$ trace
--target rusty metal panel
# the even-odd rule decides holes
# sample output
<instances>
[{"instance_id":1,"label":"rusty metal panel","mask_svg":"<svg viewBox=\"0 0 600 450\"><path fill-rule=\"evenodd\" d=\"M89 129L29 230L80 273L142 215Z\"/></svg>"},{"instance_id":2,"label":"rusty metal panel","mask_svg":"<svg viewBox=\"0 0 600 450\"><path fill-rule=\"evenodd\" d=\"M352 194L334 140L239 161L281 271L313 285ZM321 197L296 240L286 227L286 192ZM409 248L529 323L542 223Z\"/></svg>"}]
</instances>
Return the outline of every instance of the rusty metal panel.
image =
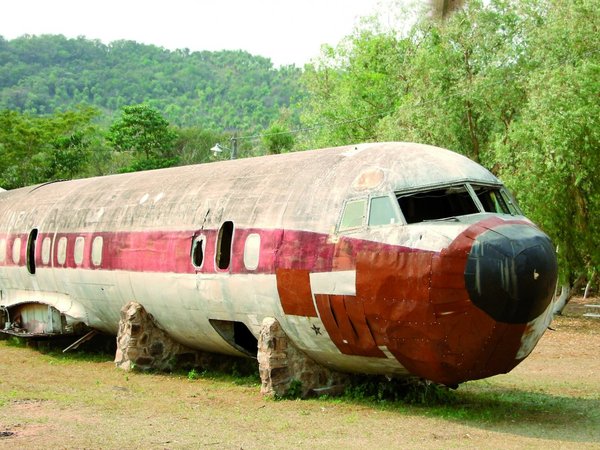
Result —
<instances>
[{"instance_id":1,"label":"rusty metal panel","mask_svg":"<svg viewBox=\"0 0 600 450\"><path fill-rule=\"evenodd\" d=\"M315 299L319 313L329 335L340 351L350 355L367 356L371 357L386 358L385 354L379 349L375 341L367 324L362 302L357 301L355 296L316 294Z\"/></svg>"},{"instance_id":2,"label":"rusty metal panel","mask_svg":"<svg viewBox=\"0 0 600 450\"><path fill-rule=\"evenodd\" d=\"M277 279L277 287L284 313L294 315L312 317L317 317L312 297L310 282L310 275L308 270L292 269L277 269L276 273Z\"/></svg>"}]
</instances>

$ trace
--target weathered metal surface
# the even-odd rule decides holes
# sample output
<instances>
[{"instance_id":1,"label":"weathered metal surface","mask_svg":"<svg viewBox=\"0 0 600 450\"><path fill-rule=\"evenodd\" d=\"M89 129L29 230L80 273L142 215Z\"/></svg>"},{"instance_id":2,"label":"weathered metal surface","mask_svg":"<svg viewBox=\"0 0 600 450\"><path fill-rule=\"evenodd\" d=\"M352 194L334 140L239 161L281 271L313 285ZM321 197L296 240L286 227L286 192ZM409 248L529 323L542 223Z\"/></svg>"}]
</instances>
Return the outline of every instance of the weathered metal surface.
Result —
<instances>
[{"instance_id":1,"label":"weathered metal surface","mask_svg":"<svg viewBox=\"0 0 600 450\"><path fill-rule=\"evenodd\" d=\"M341 371L393 374L409 373L449 385L508 371L532 350L548 322L549 286L555 284L556 262L548 238L524 217L486 209L471 185L501 189L501 182L485 169L460 155L434 147L405 143L383 143L352 146L49 184L0 193L0 306L10 309L26 303L44 303L57 309L72 323L80 322L99 330L117 333L121 307L131 301L139 302L154 318L158 326L183 345L202 350L237 355L243 354L210 323L241 323L257 338L264 318L275 318L293 344L319 363ZM431 190L442 196L446 190L464 193L474 214L407 224L398 203L392 204L389 221L379 219L370 225L370 199L401 196ZM365 208L356 226L340 227L346 203L357 199ZM510 267L498 277L494 267ZM490 249L499 254L492 260L486 259Z\"/></svg>"}]
</instances>

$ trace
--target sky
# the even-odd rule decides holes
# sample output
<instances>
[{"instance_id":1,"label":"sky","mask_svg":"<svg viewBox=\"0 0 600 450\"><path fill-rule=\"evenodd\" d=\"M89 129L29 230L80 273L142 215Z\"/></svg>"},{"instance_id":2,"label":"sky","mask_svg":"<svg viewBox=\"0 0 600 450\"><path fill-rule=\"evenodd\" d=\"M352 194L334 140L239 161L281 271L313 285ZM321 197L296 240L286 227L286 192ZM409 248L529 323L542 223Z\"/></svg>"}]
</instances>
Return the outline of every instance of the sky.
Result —
<instances>
[{"instance_id":1,"label":"sky","mask_svg":"<svg viewBox=\"0 0 600 450\"><path fill-rule=\"evenodd\" d=\"M0 11L0 35L9 40L24 35L61 34L69 38L84 36L89 39L98 39L104 43L123 39L156 45L170 50L187 48L192 51L245 50L252 54L267 57L277 66L291 64L301 67L310 60L318 56L322 44L336 45L345 36L351 34L359 18L375 13L381 0L137 0L2 0Z\"/></svg>"}]
</instances>

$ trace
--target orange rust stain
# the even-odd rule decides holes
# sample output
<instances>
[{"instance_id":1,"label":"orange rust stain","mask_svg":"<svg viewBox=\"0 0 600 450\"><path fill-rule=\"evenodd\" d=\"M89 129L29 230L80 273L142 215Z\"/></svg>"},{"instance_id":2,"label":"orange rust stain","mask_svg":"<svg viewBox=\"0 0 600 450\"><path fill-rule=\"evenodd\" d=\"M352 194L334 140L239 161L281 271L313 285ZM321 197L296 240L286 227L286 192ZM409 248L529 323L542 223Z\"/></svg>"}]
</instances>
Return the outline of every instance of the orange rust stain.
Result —
<instances>
[{"instance_id":1,"label":"orange rust stain","mask_svg":"<svg viewBox=\"0 0 600 450\"><path fill-rule=\"evenodd\" d=\"M380 185L384 180L385 176L383 170L377 168L364 172L357 177L353 183L353 188L357 190L373 189Z\"/></svg>"},{"instance_id":2,"label":"orange rust stain","mask_svg":"<svg viewBox=\"0 0 600 450\"><path fill-rule=\"evenodd\" d=\"M321 319L329 335L340 351L345 354L386 358L385 354L378 348L368 328L363 311L361 317L360 305L354 296L316 294L315 298Z\"/></svg>"},{"instance_id":3,"label":"orange rust stain","mask_svg":"<svg viewBox=\"0 0 600 450\"><path fill-rule=\"evenodd\" d=\"M431 316L432 311L429 301L429 284L432 254L427 252L411 253L388 253L383 252L375 254L359 254L357 261L357 269L356 280L357 296L364 304L365 315L368 323L374 327L372 331L377 343L387 341L386 336L381 336L381 329L387 329L386 323L417 321L422 322Z\"/></svg>"},{"instance_id":4,"label":"orange rust stain","mask_svg":"<svg viewBox=\"0 0 600 450\"><path fill-rule=\"evenodd\" d=\"M313 304L309 271L298 269L277 269L276 274L278 292L283 309L286 314L310 317L317 317L317 313Z\"/></svg>"}]
</instances>

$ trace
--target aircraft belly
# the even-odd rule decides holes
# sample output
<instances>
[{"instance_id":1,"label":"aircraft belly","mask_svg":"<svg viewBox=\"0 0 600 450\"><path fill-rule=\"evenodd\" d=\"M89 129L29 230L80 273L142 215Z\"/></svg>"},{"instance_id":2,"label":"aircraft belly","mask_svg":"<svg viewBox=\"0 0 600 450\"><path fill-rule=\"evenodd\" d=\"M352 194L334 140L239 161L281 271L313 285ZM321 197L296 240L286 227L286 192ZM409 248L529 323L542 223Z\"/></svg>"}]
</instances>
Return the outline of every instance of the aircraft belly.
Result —
<instances>
[{"instance_id":1,"label":"aircraft belly","mask_svg":"<svg viewBox=\"0 0 600 450\"><path fill-rule=\"evenodd\" d=\"M161 274L137 272L129 274L135 295L134 300L142 304L147 311L152 314L159 326L175 339L184 344L197 349L216 352L237 354L214 329L209 320L214 320L243 322L257 338L263 317L276 315L278 306L275 300L276 290L275 277L271 275L240 275L230 276L226 274Z\"/></svg>"}]
</instances>

